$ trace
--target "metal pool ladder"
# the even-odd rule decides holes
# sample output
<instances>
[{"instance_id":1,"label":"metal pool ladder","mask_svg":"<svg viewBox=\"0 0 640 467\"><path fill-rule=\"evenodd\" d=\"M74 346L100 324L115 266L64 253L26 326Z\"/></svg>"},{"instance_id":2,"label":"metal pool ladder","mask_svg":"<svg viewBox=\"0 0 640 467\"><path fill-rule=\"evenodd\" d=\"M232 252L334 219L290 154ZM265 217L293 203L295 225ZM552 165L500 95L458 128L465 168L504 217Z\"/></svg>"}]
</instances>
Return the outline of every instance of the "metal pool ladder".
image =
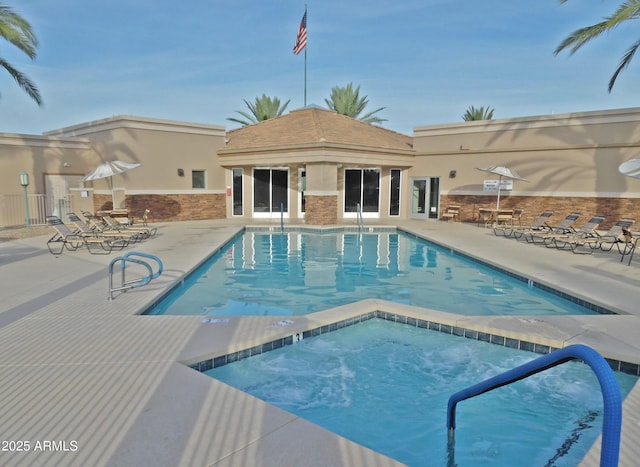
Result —
<instances>
[{"instance_id":1,"label":"metal pool ladder","mask_svg":"<svg viewBox=\"0 0 640 467\"><path fill-rule=\"evenodd\" d=\"M600 463L600 467L613 467L618 465L622 416L622 408L620 390L612 370L606 361L598 352L587 346L579 344L575 344L555 351L456 393L449 398L447 413L448 445L449 465L455 465L454 458L455 437L454 439L456 403L515 382L571 360L581 360L588 364L597 376L603 396L604 407Z\"/></svg>"},{"instance_id":2,"label":"metal pool ladder","mask_svg":"<svg viewBox=\"0 0 640 467\"><path fill-rule=\"evenodd\" d=\"M157 256L145 253L131 251L124 255L114 258L109 265L109 300L113 300L114 292L123 291L133 288L140 287L146 285L152 280L160 276L163 271L163 265L161 261ZM127 280L125 274L127 263L131 263L141 265L148 271L148 275ZM118 262L121 266L121 280L119 286L114 286L114 267ZM155 273L150 263L140 258L145 258L153 260L157 263L157 270Z\"/></svg>"}]
</instances>

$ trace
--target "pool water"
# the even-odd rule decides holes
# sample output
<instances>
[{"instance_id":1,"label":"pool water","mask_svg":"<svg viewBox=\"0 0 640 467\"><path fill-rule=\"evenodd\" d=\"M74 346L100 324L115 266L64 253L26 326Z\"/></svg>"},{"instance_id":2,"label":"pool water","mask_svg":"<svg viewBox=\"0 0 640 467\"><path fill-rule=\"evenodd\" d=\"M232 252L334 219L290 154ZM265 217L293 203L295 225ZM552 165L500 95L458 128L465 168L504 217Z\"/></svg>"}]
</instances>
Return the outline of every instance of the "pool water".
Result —
<instances>
[{"instance_id":1,"label":"pool water","mask_svg":"<svg viewBox=\"0 0 640 467\"><path fill-rule=\"evenodd\" d=\"M306 339L299 343L207 371L209 375L343 436L413 467L456 465L460 467L485 465L576 466L601 432L603 403L597 378L586 364L569 362L505 387L459 403L456 412L455 448L452 454L447 449L446 411L449 397L457 391L536 358L537 354L373 318L360 324ZM623 399L637 381L637 377L616 372Z\"/></svg>"},{"instance_id":2,"label":"pool water","mask_svg":"<svg viewBox=\"0 0 640 467\"><path fill-rule=\"evenodd\" d=\"M247 232L235 238L146 314L201 315L302 315L369 298L375 298L466 315L547 315L592 314L596 312L554 294L545 291L429 242L401 232L383 232L367 234L349 233L324 234L293 232L282 233Z\"/></svg>"}]
</instances>

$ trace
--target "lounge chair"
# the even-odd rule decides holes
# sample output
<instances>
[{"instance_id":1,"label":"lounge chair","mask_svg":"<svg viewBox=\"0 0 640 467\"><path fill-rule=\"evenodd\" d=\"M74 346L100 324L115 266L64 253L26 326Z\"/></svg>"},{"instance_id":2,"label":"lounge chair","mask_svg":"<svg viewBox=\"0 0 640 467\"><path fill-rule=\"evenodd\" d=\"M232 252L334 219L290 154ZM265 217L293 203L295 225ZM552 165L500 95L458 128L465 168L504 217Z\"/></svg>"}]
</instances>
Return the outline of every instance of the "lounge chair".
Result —
<instances>
[{"instance_id":1,"label":"lounge chair","mask_svg":"<svg viewBox=\"0 0 640 467\"><path fill-rule=\"evenodd\" d=\"M601 234L593 241L598 243L597 244L596 248L600 248L603 251L610 251L615 246L617 246L620 252L620 246L619 244L628 242L625 238L625 231L630 231L631 226L635 223L635 219L624 218L615 223L606 233Z\"/></svg>"},{"instance_id":2,"label":"lounge chair","mask_svg":"<svg viewBox=\"0 0 640 467\"><path fill-rule=\"evenodd\" d=\"M121 250L126 247L130 243L125 239L110 238L96 235L87 235L79 234L73 231L56 216L47 216L47 222L56 232L47 242L47 246L51 254L58 256L62 253L65 248L71 251L76 250L85 245L91 254L108 254L115 250ZM58 249L53 245L60 245Z\"/></svg>"},{"instance_id":3,"label":"lounge chair","mask_svg":"<svg viewBox=\"0 0 640 467\"><path fill-rule=\"evenodd\" d=\"M113 231L100 229L97 224L91 225L83 220L76 213L69 213L68 216L70 221L76 228L74 232L81 236L98 236L119 239L125 239L132 243L136 243L142 241L145 237L144 235L138 232L133 232Z\"/></svg>"},{"instance_id":4,"label":"lounge chair","mask_svg":"<svg viewBox=\"0 0 640 467\"><path fill-rule=\"evenodd\" d=\"M627 241L623 235L636 220L625 218L620 220L615 224L605 233L601 233L594 229L593 235L582 238L575 238L571 240L569 246L574 253L591 253L597 249L604 251L610 251L615 245L622 256L621 262L625 255L630 254L635 247L635 242Z\"/></svg>"},{"instance_id":5,"label":"lounge chair","mask_svg":"<svg viewBox=\"0 0 640 467\"><path fill-rule=\"evenodd\" d=\"M499 236L512 237L518 239L529 232L548 231L552 228L548 224L549 218L553 215L553 211L543 211L531 225L527 226L521 226L516 227L512 225L510 226L498 226L494 227L494 234Z\"/></svg>"},{"instance_id":6,"label":"lounge chair","mask_svg":"<svg viewBox=\"0 0 640 467\"><path fill-rule=\"evenodd\" d=\"M632 235L631 231L623 228L623 234L619 239L620 241L616 243L618 250L621 255L620 263L622 262L627 254L629 255L629 259L627 264L630 265L634 254L637 243L638 237Z\"/></svg>"},{"instance_id":7,"label":"lounge chair","mask_svg":"<svg viewBox=\"0 0 640 467\"><path fill-rule=\"evenodd\" d=\"M579 229L570 234L549 234L545 239L545 245L550 248L563 249L570 249L575 253L592 253L594 249L590 240L598 237L597 229L601 223L605 221L605 216L599 215L593 217ZM585 250L580 247L589 247Z\"/></svg>"},{"instance_id":8,"label":"lounge chair","mask_svg":"<svg viewBox=\"0 0 640 467\"><path fill-rule=\"evenodd\" d=\"M157 232L157 228L151 228L143 226L138 227L129 225L125 225L119 222L115 219L110 216L105 214L101 216L103 220L110 230L121 232L136 232L141 234L146 238L153 236Z\"/></svg>"},{"instance_id":9,"label":"lounge chair","mask_svg":"<svg viewBox=\"0 0 640 467\"><path fill-rule=\"evenodd\" d=\"M529 231L523 235L527 243L541 244L546 242L546 240L550 235L567 234L571 234L575 232L575 230L572 226L580 216L580 213L575 213L575 212L567 215L557 226L551 227L545 231Z\"/></svg>"}]
</instances>

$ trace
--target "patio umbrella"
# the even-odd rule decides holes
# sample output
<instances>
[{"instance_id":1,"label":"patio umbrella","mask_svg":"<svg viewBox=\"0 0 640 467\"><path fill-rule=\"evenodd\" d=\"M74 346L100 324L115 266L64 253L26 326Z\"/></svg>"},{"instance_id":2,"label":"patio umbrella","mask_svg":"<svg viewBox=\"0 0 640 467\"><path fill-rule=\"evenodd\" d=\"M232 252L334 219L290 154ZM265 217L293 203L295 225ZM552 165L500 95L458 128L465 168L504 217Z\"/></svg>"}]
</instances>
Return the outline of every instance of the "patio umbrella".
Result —
<instances>
[{"instance_id":1,"label":"patio umbrella","mask_svg":"<svg viewBox=\"0 0 640 467\"><path fill-rule=\"evenodd\" d=\"M488 167L476 167L476 169L481 171L490 173L499 176L498 193L497 200L496 209L499 209L500 202L501 184L502 178L507 178L507 179L527 181L527 180L520 176L514 171L506 167L502 166L490 166Z\"/></svg>"},{"instance_id":2,"label":"patio umbrella","mask_svg":"<svg viewBox=\"0 0 640 467\"><path fill-rule=\"evenodd\" d=\"M140 166L140 163L128 163L117 160L102 163L91 172L80 180L84 182L107 178L111 179L114 175L120 174L134 169ZM114 209L116 204L114 198L113 183L111 183L112 191L112 200Z\"/></svg>"},{"instance_id":3,"label":"patio umbrella","mask_svg":"<svg viewBox=\"0 0 640 467\"><path fill-rule=\"evenodd\" d=\"M621 174L634 178L640 178L640 159L631 159L621 164L618 169Z\"/></svg>"}]
</instances>

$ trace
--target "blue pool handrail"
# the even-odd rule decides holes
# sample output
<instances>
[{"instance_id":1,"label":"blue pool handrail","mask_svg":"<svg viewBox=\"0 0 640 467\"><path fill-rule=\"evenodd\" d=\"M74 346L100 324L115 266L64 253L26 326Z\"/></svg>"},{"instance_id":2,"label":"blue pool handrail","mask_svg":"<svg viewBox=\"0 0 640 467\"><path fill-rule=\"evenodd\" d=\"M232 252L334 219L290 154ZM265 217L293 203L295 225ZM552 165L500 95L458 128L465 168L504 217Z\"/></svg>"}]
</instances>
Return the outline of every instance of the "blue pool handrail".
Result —
<instances>
[{"instance_id":1,"label":"blue pool handrail","mask_svg":"<svg viewBox=\"0 0 640 467\"><path fill-rule=\"evenodd\" d=\"M146 253L132 251L113 259L109 265L109 300L112 300L114 292L127 290L132 288L139 287L146 285L152 280L160 276L163 271L163 263L157 256ZM126 280L125 273L127 263L132 263L140 265L148 270L148 275L131 280ZM117 263L121 263L121 285L116 287L113 284L113 278L114 268ZM154 260L157 264L157 270L154 272L150 264L145 261L138 258L145 258Z\"/></svg>"},{"instance_id":2,"label":"blue pool handrail","mask_svg":"<svg viewBox=\"0 0 640 467\"><path fill-rule=\"evenodd\" d=\"M599 382L603 397L604 406L600 463L601 467L614 467L618 465L622 416L622 405L619 387L612 369L603 357L593 349L581 344L574 344L550 353L465 389L454 394L449 398L447 413L447 425L449 436L449 445L452 447L455 427L455 412L457 403L462 401L523 379L527 377L571 360L581 360L588 364L594 372Z\"/></svg>"}]
</instances>

